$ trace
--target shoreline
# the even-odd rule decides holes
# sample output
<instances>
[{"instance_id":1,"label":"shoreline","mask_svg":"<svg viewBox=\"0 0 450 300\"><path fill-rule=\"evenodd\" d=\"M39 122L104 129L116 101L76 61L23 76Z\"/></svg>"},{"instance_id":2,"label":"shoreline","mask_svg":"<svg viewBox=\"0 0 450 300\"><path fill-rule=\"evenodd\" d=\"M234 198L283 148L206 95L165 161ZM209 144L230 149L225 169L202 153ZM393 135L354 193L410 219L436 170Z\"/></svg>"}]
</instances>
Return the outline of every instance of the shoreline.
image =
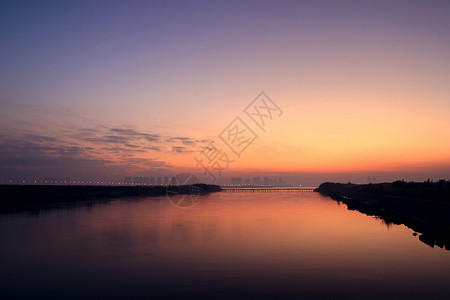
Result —
<instances>
[{"instance_id":1,"label":"shoreline","mask_svg":"<svg viewBox=\"0 0 450 300\"><path fill-rule=\"evenodd\" d=\"M50 207L56 205L71 203L72 204L80 204L92 202L94 200L101 200L105 201L125 197L150 197L163 196L169 193L172 195L181 194L188 194L203 195L222 191L219 185L199 184L171 186L92 186L70 185L0 185L0 193L1 197L0 204L0 213L4 213L13 212L18 210L37 209L44 207Z\"/></svg>"},{"instance_id":2,"label":"shoreline","mask_svg":"<svg viewBox=\"0 0 450 300\"><path fill-rule=\"evenodd\" d=\"M359 185L350 183L346 184L334 183L327 182L320 185L315 191L347 205L348 210L355 210L367 215L377 217L383 220L388 224L402 224L408 227L414 231L414 236L420 233L419 238L420 241L432 247L436 246L450 250L450 204L447 194L448 182L445 182L444 188L437 186L440 184L427 182L421 183L408 183L400 182L376 184ZM428 199L423 191L429 189L433 194ZM441 199L436 195L443 195Z\"/></svg>"}]
</instances>

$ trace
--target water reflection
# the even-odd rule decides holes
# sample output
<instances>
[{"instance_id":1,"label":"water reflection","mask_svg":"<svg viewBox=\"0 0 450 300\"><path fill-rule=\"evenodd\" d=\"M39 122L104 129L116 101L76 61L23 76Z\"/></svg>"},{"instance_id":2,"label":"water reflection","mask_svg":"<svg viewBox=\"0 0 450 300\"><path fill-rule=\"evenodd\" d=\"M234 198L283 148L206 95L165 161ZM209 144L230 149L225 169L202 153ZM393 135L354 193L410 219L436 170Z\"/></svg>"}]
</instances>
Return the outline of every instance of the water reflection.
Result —
<instances>
[{"instance_id":1,"label":"water reflection","mask_svg":"<svg viewBox=\"0 0 450 300\"><path fill-rule=\"evenodd\" d=\"M133 200L117 200L85 206L44 211L37 215L0 215L0 233L3 245L0 249L0 287L6 297L80 298L161 297L183 296L226 298L235 297L286 297L297 298L305 296L342 298L346 297L391 298L400 296L414 298L450 296L446 278L450 275L450 254L439 248L433 249L417 241L410 230L404 226L392 225L388 228L378 220L347 209L334 201L314 193L219 193L203 196L195 207L183 210L173 207L164 197Z\"/></svg>"}]
</instances>

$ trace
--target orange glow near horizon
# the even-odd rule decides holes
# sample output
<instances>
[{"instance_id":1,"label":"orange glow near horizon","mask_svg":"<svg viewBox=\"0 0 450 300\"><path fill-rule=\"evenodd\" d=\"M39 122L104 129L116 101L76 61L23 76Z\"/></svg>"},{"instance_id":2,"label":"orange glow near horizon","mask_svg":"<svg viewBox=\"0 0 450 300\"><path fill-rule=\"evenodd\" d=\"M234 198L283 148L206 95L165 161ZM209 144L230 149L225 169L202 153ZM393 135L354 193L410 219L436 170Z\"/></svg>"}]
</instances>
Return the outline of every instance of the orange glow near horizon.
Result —
<instances>
[{"instance_id":1,"label":"orange glow near horizon","mask_svg":"<svg viewBox=\"0 0 450 300\"><path fill-rule=\"evenodd\" d=\"M277 99L280 106L284 107L285 113L280 119L273 122L266 132L258 132L259 138L245 150L241 157L233 157L236 161L229 167L235 171L247 171L251 170L279 172L321 172L400 171L435 170L450 165L450 139L446 138L450 129L445 112L439 107L426 105L415 99L413 95L389 94L385 92L364 102L359 101L360 97L372 93L368 90L340 100L335 100L337 94L308 94L297 100ZM195 164L191 155L171 156L182 166L192 168ZM211 124L211 128L220 128L215 124ZM223 149L232 152L222 143ZM214 137L212 133L207 137Z\"/></svg>"},{"instance_id":2,"label":"orange glow near horizon","mask_svg":"<svg viewBox=\"0 0 450 300\"><path fill-rule=\"evenodd\" d=\"M380 93L363 102L359 100L366 95L373 95L371 90L355 92L347 97L344 92L337 90L320 92L311 91L300 97L283 98L271 96L284 109L284 114L279 119L272 121L265 132L259 131L250 119L242 119L258 133L258 139L245 150L241 157L237 157L217 138L218 134L235 115L240 115L243 105L236 105L236 111L229 107L217 117L206 114L201 128L196 125L197 119L184 118L185 125L177 132L201 140L206 139L215 141L234 160L229 169L234 172L250 172L254 171L275 172L355 172L436 170L450 165L450 139L445 138L450 130L445 111L440 107L427 105L420 101L420 95L402 94L397 91ZM194 158L201 150L201 145L186 145L186 151L181 153L170 151L170 147L163 151L154 151L150 150L127 157L112 152L109 157L112 164L125 164L131 158L172 162L174 172L196 169ZM138 163L129 166L130 173L137 169L146 170L147 166ZM87 142L85 146L96 146ZM97 157L104 157L103 153Z\"/></svg>"}]
</instances>

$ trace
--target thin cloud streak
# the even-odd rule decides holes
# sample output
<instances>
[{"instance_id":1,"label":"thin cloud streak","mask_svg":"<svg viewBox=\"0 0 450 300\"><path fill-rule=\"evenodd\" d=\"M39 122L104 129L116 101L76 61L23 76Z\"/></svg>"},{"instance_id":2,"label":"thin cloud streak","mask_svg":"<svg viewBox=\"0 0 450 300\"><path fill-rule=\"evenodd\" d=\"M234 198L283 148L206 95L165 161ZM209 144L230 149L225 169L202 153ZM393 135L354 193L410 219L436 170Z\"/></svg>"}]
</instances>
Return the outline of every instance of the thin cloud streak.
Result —
<instances>
[{"instance_id":1,"label":"thin cloud streak","mask_svg":"<svg viewBox=\"0 0 450 300\"><path fill-rule=\"evenodd\" d=\"M163 172L174 168L175 164L157 158L158 154L165 153L176 155L193 152L202 146L204 141L189 137L173 136L163 136L159 134L142 132L131 129L110 128L105 126L98 126L94 128L81 128L65 134L59 133L54 136L25 132L10 138L6 132L0 133L0 177L17 176L24 173L36 176L62 176L68 173L77 176L85 176L89 174L98 174L97 176L114 173Z\"/></svg>"}]
</instances>

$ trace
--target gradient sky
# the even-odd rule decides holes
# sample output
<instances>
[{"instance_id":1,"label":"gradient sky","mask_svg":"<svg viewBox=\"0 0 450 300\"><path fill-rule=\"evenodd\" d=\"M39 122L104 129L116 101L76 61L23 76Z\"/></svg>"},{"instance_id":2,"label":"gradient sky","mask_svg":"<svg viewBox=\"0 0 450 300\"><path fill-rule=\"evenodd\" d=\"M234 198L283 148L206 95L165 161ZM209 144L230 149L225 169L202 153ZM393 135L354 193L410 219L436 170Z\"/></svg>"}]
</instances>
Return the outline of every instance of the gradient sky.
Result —
<instances>
[{"instance_id":1,"label":"gradient sky","mask_svg":"<svg viewBox=\"0 0 450 300\"><path fill-rule=\"evenodd\" d=\"M283 110L283 115L270 122L265 133L253 127L259 137L240 157L236 157L224 176L280 175L308 184L317 184L324 180L363 180L370 175L380 180L450 178L450 1L226 1L214 3L209 1L2 1L0 5L0 179L58 177L110 179L141 175L168 175L186 171L201 173L193 158L212 141L226 149L217 136L236 116L245 117L243 110L262 90Z\"/></svg>"}]
</instances>

